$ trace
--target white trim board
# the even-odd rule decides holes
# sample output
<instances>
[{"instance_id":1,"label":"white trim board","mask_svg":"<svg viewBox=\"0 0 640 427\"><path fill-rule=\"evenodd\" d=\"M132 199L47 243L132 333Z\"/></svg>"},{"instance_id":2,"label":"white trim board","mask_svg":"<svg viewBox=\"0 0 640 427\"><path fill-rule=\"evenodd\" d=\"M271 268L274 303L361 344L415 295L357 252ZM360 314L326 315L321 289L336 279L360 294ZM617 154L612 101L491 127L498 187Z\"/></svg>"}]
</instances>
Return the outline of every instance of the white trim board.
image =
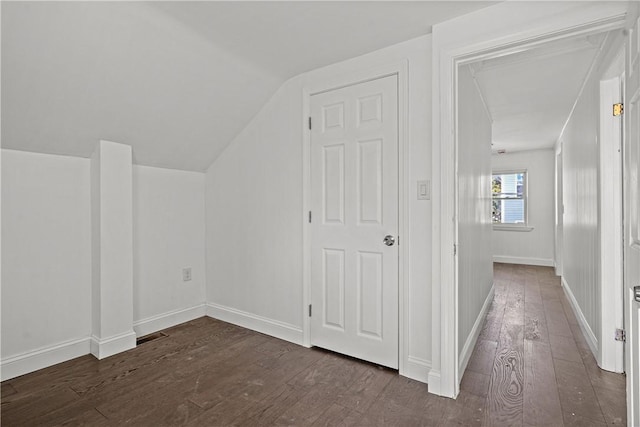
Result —
<instances>
[{"instance_id":1,"label":"white trim board","mask_svg":"<svg viewBox=\"0 0 640 427\"><path fill-rule=\"evenodd\" d=\"M176 310L139 320L133 323L133 327L137 337L139 337L162 330L202 317L206 316L206 309L205 302L192 307L183 309Z\"/></svg>"},{"instance_id":2,"label":"white trim board","mask_svg":"<svg viewBox=\"0 0 640 427\"><path fill-rule=\"evenodd\" d=\"M598 355L598 341L587 321L578 303L569 286L563 276L562 281L562 287L567 298L577 319L582 332L589 347L595 358L597 359Z\"/></svg>"},{"instance_id":3,"label":"white trim board","mask_svg":"<svg viewBox=\"0 0 640 427\"><path fill-rule=\"evenodd\" d=\"M126 334L101 340L96 337L84 337L40 348L3 359L0 364L0 380L4 381L82 356L92 354L92 346L95 352L101 352L101 359L109 356L135 347L135 336L132 337L131 332ZM205 303L186 309L173 311L134 322L134 331L137 336L141 336L161 330L192 320L205 316ZM133 340L134 346L129 348Z\"/></svg>"},{"instance_id":4,"label":"white trim board","mask_svg":"<svg viewBox=\"0 0 640 427\"><path fill-rule=\"evenodd\" d=\"M91 352L96 358L100 360L125 351L132 349L136 347L136 336L135 331L131 330L124 333L105 338L100 338L93 335L91 336L90 345Z\"/></svg>"},{"instance_id":5,"label":"white trim board","mask_svg":"<svg viewBox=\"0 0 640 427\"><path fill-rule=\"evenodd\" d=\"M600 328L599 335L601 339L597 360L601 368L613 372L624 372L624 342L614 340L614 331L618 328L624 329L623 254L623 215L622 191L623 187L622 154L622 116L614 117L611 113L611 105L622 101L622 81L620 77L600 81L600 116L599 171L599 193L598 208L600 248L599 256L600 260L599 278L600 286ZM624 67L624 58L622 64L615 63L611 66L621 74ZM624 48L620 47L618 57L624 57Z\"/></svg>"},{"instance_id":6,"label":"white trim board","mask_svg":"<svg viewBox=\"0 0 640 427\"><path fill-rule=\"evenodd\" d=\"M431 361L420 358L411 356L408 356L406 362L404 371L401 375L408 378L425 383L428 383L429 378L429 374L431 370Z\"/></svg>"},{"instance_id":7,"label":"white trim board","mask_svg":"<svg viewBox=\"0 0 640 427\"><path fill-rule=\"evenodd\" d=\"M455 207L457 170L456 165L457 69L459 65L492 58L532 48L546 42L579 35L586 35L623 27L628 5L624 2L590 2L586 4L571 2L520 2L508 1L435 25L433 29L432 128L432 181L433 236L432 241L433 259L432 292L432 357L433 371L440 374L439 383L430 384L429 391L439 395L455 398L459 391L458 366L458 346L456 335L458 316L456 262L453 248L456 242L457 219ZM501 22L505 25L487 27L486 22Z\"/></svg>"},{"instance_id":8,"label":"white trim board","mask_svg":"<svg viewBox=\"0 0 640 427\"><path fill-rule=\"evenodd\" d=\"M274 337L300 345L303 345L303 333L302 329L296 326L250 313L240 310L213 303L206 303L206 316L230 323Z\"/></svg>"},{"instance_id":9,"label":"white trim board","mask_svg":"<svg viewBox=\"0 0 640 427\"><path fill-rule=\"evenodd\" d=\"M90 354L90 337L84 337L41 348L6 358L1 361L0 375L1 381L7 380L60 363L85 355Z\"/></svg>"},{"instance_id":10,"label":"white trim board","mask_svg":"<svg viewBox=\"0 0 640 427\"><path fill-rule=\"evenodd\" d=\"M480 335L487 313L493 301L495 290L494 284L492 285L479 314L465 343L459 357L458 377L461 381L474 349L479 335Z\"/></svg>"},{"instance_id":11,"label":"white trim board","mask_svg":"<svg viewBox=\"0 0 640 427\"><path fill-rule=\"evenodd\" d=\"M302 127L303 149L302 167L303 173L303 204L302 208L303 222L303 332L302 345L309 347L311 342L310 335L310 322L307 313L307 308L311 301L311 260L309 224L306 217L311 208L311 186L310 149L311 139L307 121L310 114L310 97L315 94L396 74L398 78L398 167L399 225L398 234L403 241L399 248L399 275L398 279L399 321L399 375L424 378L424 360L417 364L409 361L408 350L409 326L409 263L410 257L409 250L411 237L409 231L410 198L407 193L411 187L409 179L409 148L408 125L409 82L408 78L409 66L408 58L397 62L371 67L363 66L361 70L346 74L338 74L330 78L315 78L303 85L302 100L303 123Z\"/></svg>"},{"instance_id":12,"label":"white trim board","mask_svg":"<svg viewBox=\"0 0 640 427\"><path fill-rule=\"evenodd\" d=\"M435 393L435 390L440 390L441 388L441 371L437 370L432 367L429 372L428 375L428 391L431 393Z\"/></svg>"},{"instance_id":13,"label":"white trim board","mask_svg":"<svg viewBox=\"0 0 640 427\"><path fill-rule=\"evenodd\" d=\"M539 266L554 267L554 263L553 259L549 259L526 257L514 257L510 256L494 255L493 258L493 262L498 263L515 264L526 265Z\"/></svg>"}]
</instances>

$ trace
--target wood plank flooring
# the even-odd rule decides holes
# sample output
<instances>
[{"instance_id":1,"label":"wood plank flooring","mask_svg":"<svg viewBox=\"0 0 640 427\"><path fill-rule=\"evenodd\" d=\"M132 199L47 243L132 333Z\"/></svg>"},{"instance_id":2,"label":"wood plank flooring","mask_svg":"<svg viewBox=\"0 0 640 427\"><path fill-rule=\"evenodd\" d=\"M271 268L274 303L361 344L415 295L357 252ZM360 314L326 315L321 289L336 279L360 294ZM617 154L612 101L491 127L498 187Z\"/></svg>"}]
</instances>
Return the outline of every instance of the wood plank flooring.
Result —
<instances>
[{"instance_id":1,"label":"wood plank flooring","mask_svg":"<svg viewBox=\"0 0 640 427\"><path fill-rule=\"evenodd\" d=\"M428 394L426 385L400 376L394 371L318 349L308 349L209 318L202 318L163 331L166 335L139 345L136 349L99 361L89 355L1 383L2 401L0 420L3 426L229 426L309 425L314 426L482 426L577 426L625 424L625 376L598 370L557 279L549 268L495 264L495 298L462 382L459 398L454 400Z\"/></svg>"},{"instance_id":2,"label":"wood plank flooring","mask_svg":"<svg viewBox=\"0 0 640 427\"><path fill-rule=\"evenodd\" d=\"M611 424L626 425L625 376L600 370L583 336L577 321L560 285L560 281L551 268L500 264L494 264L494 281L495 297L461 385L462 392L476 393L486 398L486 410L483 421L484 425L565 426L597 426ZM481 376L486 392L479 391L477 384Z\"/></svg>"}]
</instances>

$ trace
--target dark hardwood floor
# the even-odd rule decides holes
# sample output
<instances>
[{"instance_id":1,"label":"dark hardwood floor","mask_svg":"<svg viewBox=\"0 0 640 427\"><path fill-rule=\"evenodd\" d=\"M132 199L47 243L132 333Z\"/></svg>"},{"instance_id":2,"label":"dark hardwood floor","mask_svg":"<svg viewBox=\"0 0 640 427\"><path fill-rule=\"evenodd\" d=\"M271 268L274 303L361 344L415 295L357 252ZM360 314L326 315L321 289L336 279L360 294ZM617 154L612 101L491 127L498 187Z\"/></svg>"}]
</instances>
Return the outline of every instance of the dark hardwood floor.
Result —
<instances>
[{"instance_id":1,"label":"dark hardwood floor","mask_svg":"<svg viewBox=\"0 0 640 427\"><path fill-rule=\"evenodd\" d=\"M626 396L624 375L607 372L599 369L561 287L560 281L551 268L502 264L494 264L494 300L461 385L462 391L486 396L484 425L564 426L597 426L611 424L626 425Z\"/></svg>"},{"instance_id":2,"label":"dark hardwood floor","mask_svg":"<svg viewBox=\"0 0 640 427\"><path fill-rule=\"evenodd\" d=\"M552 269L495 264L495 298L462 382L460 395L456 401L428 394L426 385L400 376L394 371L318 349L308 349L209 318L202 318L165 330L166 335L139 345L136 349L99 361L89 355L1 383L2 399L1 422L3 426L60 426L64 425L115 426L123 425L146 426L308 425L399 426L499 425L510 426L595 426L609 424L625 424L625 376L599 371Z\"/></svg>"}]
</instances>

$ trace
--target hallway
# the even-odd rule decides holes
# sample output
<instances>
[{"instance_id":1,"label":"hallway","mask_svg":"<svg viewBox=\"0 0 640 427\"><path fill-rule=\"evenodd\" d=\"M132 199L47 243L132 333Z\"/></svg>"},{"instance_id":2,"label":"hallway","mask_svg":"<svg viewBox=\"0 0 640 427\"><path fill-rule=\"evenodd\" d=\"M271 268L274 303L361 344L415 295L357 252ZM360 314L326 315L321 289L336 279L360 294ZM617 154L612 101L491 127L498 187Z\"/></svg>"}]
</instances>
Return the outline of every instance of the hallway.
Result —
<instances>
[{"instance_id":1,"label":"hallway","mask_svg":"<svg viewBox=\"0 0 640 427\"><path fill-rule=\"evenodd\" d=\"M527 426L560 425L562 419L566 426L592 426L610 424L626 425L625 376L600 370L584 338L568 301L552 268L495 263L494 268L495 298L461 384L461 397L470 394L486 397L485 425L523 425Z\"/></svg>"}]
</instances>

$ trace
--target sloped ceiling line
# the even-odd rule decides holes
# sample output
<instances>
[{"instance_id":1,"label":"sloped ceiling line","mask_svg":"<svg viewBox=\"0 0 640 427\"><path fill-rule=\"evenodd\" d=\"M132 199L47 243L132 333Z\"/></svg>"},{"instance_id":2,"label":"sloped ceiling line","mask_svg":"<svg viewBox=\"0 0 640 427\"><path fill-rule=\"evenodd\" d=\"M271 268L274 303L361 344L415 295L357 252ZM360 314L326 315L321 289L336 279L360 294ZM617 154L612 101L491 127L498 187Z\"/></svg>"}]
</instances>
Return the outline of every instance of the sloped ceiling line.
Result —
<instances>
[{"instance_id":1,"label":"sloped ceiling line","mask_svg":"<svg viewBox=\"0 0 640 427\"><path fill-rule=\"evenodd\" d=\"M136 164L204 172L287 79L304 72L364 54L429 33L433 24L497 3L484 1L280 2L191 1L161 2L42 2L2 1L2 143L4 148L85 157L90 156L98 140L105 139L132 145Z\"/></svg>"},{"instance_id":2,"label":"sloped ceiling line","mask_svg":"<svg viewBox=\"0 0 640 427\"><path fill-rule=\"evenodd\" d=\"M492 125L494 121L490 110L486 101L486 98L483 92L482 88L478 82L476 75L476 72L472 66L474 64L468 64L471 73L475 87L480 97L481 102L489 120Z\"/></svg>"}]
</instances>

